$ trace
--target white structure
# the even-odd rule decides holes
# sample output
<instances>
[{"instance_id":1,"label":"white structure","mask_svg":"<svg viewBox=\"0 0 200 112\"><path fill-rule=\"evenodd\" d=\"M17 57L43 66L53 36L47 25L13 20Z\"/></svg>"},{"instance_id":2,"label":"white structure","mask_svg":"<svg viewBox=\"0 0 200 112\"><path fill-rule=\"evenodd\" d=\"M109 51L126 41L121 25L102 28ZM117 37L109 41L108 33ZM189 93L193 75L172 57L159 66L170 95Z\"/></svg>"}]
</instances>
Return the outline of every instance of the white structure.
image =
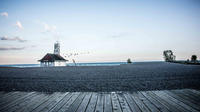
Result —
<instances>
[{"instance_id":1,"label":"white structure","mask_svg":"<svg viewBox=\"0 0 200 112\"><path fill-rule=\"evenodd\" d=\"M54 45L54 54L51 53L47 53L40 61L39 59L40 63L40 66L43 67L59 66L66 66L66 61L69 61L65 59L60 55L60 45L57 41Z\"/></svg>"},{"instance_id":2,"label":"white structure","mask_svg":"<svg viewBox=\"0 0 200 112\"><path fill-rule=\"evenodd\" d=\"M60 55L60 45L58 41L54 44L54 54L56 54Z\"/></svg>"}]
</instances>

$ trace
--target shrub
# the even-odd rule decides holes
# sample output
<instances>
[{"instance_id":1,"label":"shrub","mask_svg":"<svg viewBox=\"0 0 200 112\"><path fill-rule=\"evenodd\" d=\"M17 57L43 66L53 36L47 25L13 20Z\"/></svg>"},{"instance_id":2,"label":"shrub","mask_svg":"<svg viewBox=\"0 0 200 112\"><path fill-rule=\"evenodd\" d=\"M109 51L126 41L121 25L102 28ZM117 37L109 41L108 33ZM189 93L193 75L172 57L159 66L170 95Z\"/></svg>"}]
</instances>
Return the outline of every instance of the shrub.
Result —
<instances>
[{"instance_id":1,"label":"shrub","mask_svg":"<svg viewBox=\"0 0 200 112\"><path fill-rule=\"evenodd\" d=\"M196 55L192 55L191 57L191 61L194 62L198 61L197 60L197 56Z\"/></svg>"},{"instance_id":2,"label":"shrub","mask_svg":"<svg viewBox=\"0 0 200 112\"><path fill-rule=\"evenodd\" d=\"M127 61L127 63L132 63L130 57Z\"/></svg>"}]
</instances>

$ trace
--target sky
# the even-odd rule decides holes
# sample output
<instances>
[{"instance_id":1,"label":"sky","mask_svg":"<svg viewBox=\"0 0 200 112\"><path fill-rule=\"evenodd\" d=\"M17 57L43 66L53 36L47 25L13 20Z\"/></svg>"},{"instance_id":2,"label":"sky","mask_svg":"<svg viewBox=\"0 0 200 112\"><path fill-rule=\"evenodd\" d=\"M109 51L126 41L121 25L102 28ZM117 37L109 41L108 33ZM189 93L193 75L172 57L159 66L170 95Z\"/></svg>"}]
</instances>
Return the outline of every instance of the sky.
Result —
<instances>
[{"instance_id":1,"label":"sky","mask_svg":"<svg viewBox=\"0 0 200 112\"><path fill-rule=\"evenodd\" d=\"M133 61L158 61L163 60L163 50L172 50L176 56L176 60L183 60L190 59L191 55L195 54L200 58L200 1L198 0L118 0L49 0L0 0L0 64L37 64L39 59L40 59L47 53L53 53L53 46L56 41L60 41L61 51L61 55L70 61L71 63L73 58L78 62L124 62L129 58Z\"/></svg>"}]
</instances>

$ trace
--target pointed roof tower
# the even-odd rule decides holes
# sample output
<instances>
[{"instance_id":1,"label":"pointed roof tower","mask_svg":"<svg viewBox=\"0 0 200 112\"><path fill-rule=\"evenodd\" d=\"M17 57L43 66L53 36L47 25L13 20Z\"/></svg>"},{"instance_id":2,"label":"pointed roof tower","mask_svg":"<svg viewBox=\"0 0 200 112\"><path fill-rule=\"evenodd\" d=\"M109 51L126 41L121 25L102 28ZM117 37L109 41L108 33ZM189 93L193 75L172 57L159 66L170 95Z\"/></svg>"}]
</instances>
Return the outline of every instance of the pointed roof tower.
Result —
<instances>
[{"instance_id":1,"label":"pointed roof tower","mask_svg":"<svg viewBox=\"0 0 200 112\"><path fill-rule=\"evenodd\" d=\"M60 43L57 41L58 42L54 43L54 54L60 55Z\"/></svg>"}]
</instances>

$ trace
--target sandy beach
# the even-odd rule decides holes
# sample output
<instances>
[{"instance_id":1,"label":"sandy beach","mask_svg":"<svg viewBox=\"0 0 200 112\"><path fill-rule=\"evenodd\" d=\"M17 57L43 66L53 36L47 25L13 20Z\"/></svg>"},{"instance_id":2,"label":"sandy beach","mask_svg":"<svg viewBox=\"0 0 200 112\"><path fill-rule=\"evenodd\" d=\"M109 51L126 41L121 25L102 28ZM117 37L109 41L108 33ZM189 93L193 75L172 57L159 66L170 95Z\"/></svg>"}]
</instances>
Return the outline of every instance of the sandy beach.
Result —
<instances>
[{"instance_id":1,"label":"sandy beach","mask_svg":"<svg viewBox=\"0 0 200 112\"><path fill-rule=\"evenodd\" d=\"M49 67L27 68L0 68L0 91L31 91L52 92L59 91L63 92L66 91L126 91L149 90L157 90L176 89L189 88L200 89L200 66L196 65L188 65L172 63L160 62L139 62L131 64L116 66L86 66L68 67L70 66L62 67Z\"/></svg>"}]
</instances>

